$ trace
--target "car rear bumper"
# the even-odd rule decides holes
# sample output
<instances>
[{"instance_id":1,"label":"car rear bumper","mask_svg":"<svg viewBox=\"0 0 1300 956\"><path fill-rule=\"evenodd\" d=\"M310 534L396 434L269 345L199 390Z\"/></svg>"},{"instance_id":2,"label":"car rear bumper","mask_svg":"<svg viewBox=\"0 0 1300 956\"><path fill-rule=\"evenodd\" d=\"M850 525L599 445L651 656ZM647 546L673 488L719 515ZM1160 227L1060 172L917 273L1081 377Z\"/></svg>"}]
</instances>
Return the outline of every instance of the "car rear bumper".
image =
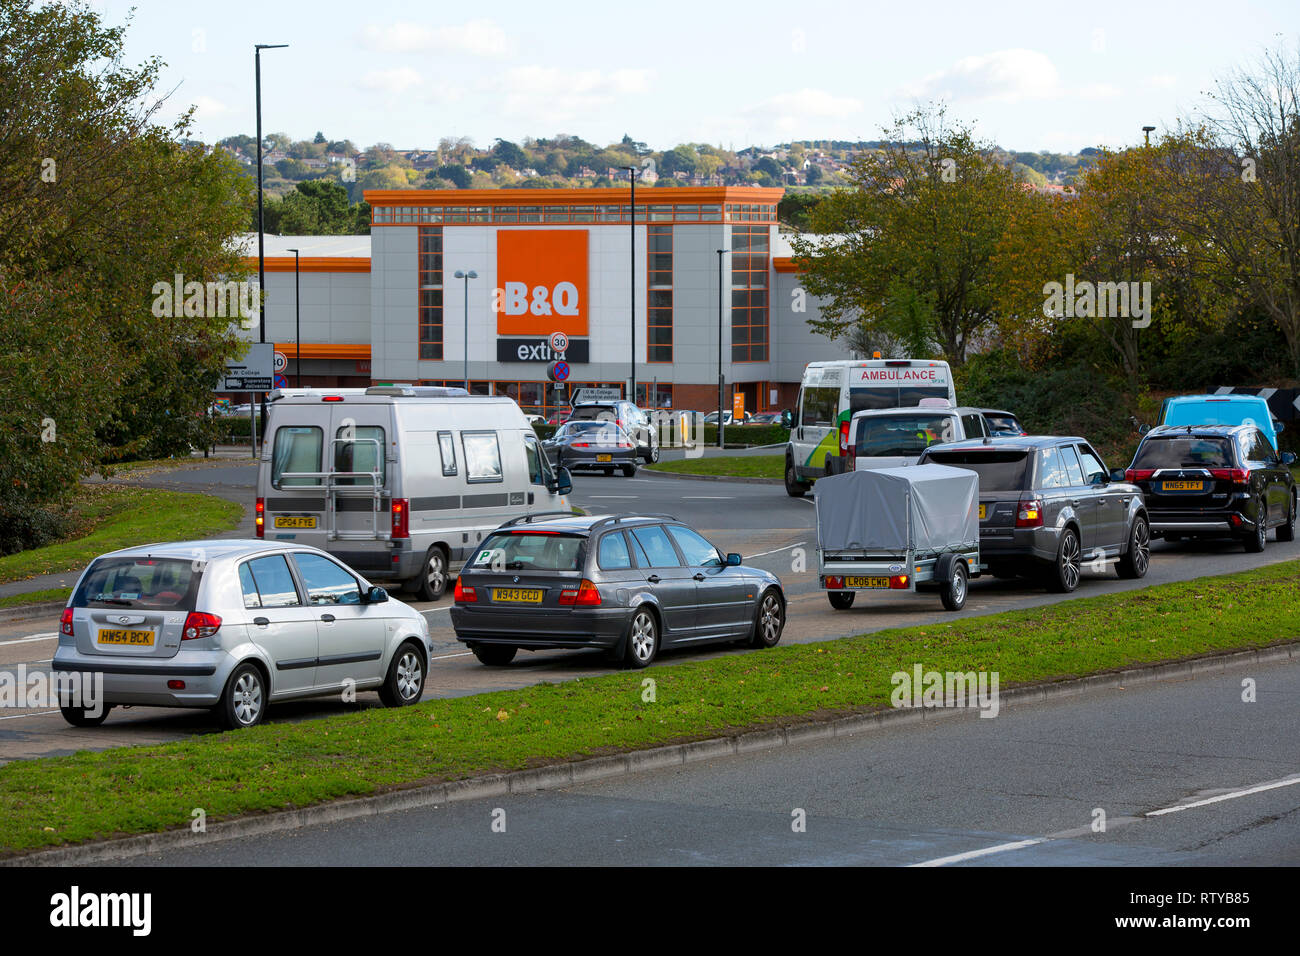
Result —
<instances>
[{"instance_id":1,"label":"car rear bumper","mask_svg":"<svg viewBox=\"0 0 1300 956\"><path fill-rule=\"evenodd\" d=\"M69 647L59 646L50 667L56 678L61 673L80 674L83 682L89 678L102 687L102 702L112 705L124 704L175 707L210 707L217 703L236 661L225 651L187 652L174 658L158 660L133 659L103 655L84 655ZM168 681L184 681L184 689L168 688Z\"/></svg>"},{"instance_id":2,"label":"car rear bumper","mask_svg":"<svg viewBox=\"0 0 1300 956\"><path fill-rule=\"evenodd\" d=\"M622 640L632 609L625 607L578 609L543 609L528 611L516 608L464 605L454 605L449 612L457 639L463 643L503 644L532 649L597 647L613 648Z\"/></svg>"},{"instance_id":3,"label":"car rear bumper","mask_svg":"<svg viewBox=\"0 0 1300 956\"><path fill-rule=\"evenodd\" d=\"M1169 533L1215 535L1226 535L1252 530L1256 527L1255 519L1241 511L1227 510L1168 511L1152 508L1148 500L1148 514L1152 533L1158 535Z\"/></svg>"},{"instance_id":4,"label":"car rear bumper","mask_svg":"<svg viewBox=\"0 0 1300 956\"><path fill-rule=\"evenodd\" d=\"M992 559L1033 559L1045 561L1056 561L1059 536L1057 528L1017 528L981 527L979 543L981 559L986 562Z\"/></svg>"}]
</instances>

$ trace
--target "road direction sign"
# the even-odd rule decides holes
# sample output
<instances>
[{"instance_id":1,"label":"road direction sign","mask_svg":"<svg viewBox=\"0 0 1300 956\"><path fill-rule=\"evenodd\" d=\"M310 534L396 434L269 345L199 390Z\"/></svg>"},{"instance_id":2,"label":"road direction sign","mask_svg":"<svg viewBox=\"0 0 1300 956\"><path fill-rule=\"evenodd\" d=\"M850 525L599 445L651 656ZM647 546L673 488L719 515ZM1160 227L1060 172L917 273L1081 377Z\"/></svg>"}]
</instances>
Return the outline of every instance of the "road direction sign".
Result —
<instances>
[{"instance_id":1,"label":"road direction sign","mask_svg":"<svg viewBox=\"0 0 1300 956\"><path fill-rule=\"evenodd\" d=\"M273 387L273 345L269 343L251 343L245 358L238 360L228 360L224 373L215 390L222 391L249 392L268 391Z\"/></svg>"}]
</instances>

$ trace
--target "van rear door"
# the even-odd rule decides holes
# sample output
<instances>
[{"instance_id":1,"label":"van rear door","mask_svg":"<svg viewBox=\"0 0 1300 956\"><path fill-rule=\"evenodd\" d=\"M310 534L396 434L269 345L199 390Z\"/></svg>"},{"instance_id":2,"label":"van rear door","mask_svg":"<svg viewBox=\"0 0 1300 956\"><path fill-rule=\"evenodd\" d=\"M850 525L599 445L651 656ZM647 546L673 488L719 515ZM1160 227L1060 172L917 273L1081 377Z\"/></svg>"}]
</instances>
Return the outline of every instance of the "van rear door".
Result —
<instances>
[{"instance_id":1,"label":"van rear door","mask_svg":"<svg viewBox=\"0 0 1300 956\"><path fill-rule=\"evenodd\" d=\"M264 505L264 537L269 540L291 540L323 548L326 544L327 500L324 474L331 415L325 406L288 405L276 404L271 419L271 430L268 436L269 460L263 459L259 489Z\"/></svg>"}]
</instances>

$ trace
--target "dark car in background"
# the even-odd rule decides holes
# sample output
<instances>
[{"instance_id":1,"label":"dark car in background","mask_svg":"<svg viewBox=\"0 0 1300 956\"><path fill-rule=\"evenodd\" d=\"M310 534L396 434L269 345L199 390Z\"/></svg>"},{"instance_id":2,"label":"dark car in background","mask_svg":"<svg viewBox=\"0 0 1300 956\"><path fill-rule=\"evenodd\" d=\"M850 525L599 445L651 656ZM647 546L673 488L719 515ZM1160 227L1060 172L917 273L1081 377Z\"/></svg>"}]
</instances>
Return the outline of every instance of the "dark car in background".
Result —
<instances>
[{"instance_id":1,"label":"dark car in background","mask_svg":"<svg viewBox=\"0 0 1300 956\"><path fill-rule=\"evenodd\" d=\"M786 601L780 579L767 571L743 565L741 555L724 553L692 529L668 515L632 514L585 516L558 513L509 522L491 533L461 570L450 617L457 636L485 665L502 666L512 661L518 650L600 648L632 669L648 666L662 648L699 646L706 643L742 641L756 648L777 645L785 623Z\"/></svg>"},{"instance_id":2,"label":"dark car in background","mask_svg":"<svg viewBox=\"0 0 1300 956\"><path fill-rule=\"evenodd\" d=\"M1293 453L1278 453L1262 430L1253 425L1206 425L1198 426L1157 426L1145 435L1126 474L1126 479L1143 490L1154 535L1171 541L1202 537L1233 537L1243 542L1248 553L1264 551L1269 528L1276 528L1278 541L1294 541L1297 509L1297 485L1289 467L1297 459Z\"/></svg>"},{"instance_id":3,"label":"dark car in background","mask_svg":"<svg viewBox=\"0 0 1300 956\"><path fill-rule=\"evenodd\" d=\"M627 399L607 402L587 402L574 405L568 421L583 421L600 420L612 422L625 431L636 443L639 456L647 463L658 462L660 453L659 442L649 415Z\"/></svg>"},{"instance_id":4,"label":"dark car in background","mask_svg":"<svg viewBox=\"0 0 1300 956\"><path fill-rule=\"evenodd\" d=\"M640 456L636 443L627 433L613 422L598 420L571 420L558 428L551 437L540 443L552 465L571 469L597 469L611 475L617 467L625 476L630 477L635 474Z\"/></svg>"},{"instance_id":5,"label":"dark car in background","mask_svg":"<svg viewBox=\"0 0 1300 956\"><path fill-rule=\"evenodd\" d=\"M1092 447L1080 437L1034 436L957 442L927 448L919 463L936 463L975 471L979 477L980 556L996 577L1041 577L1050 591L1071 592L1079 585L1083 564L1114 561L1120 577L1142 578L1150 562L1150 525L1141 489L1123 479L1123 472L1110 473Z\"/></svg>"},{"instance_id":6,"label":"dark car in background","mask_svg":"<svg viewBox=\"0 0 1300 956\"><path fill-rule=\"evenodd\" d=\"M990 434L995 437L1017 437L1026 436L1028 433L1014 413L1005 410L985 409L978 409L984 418Z\"/></svg>"}]
</instances>

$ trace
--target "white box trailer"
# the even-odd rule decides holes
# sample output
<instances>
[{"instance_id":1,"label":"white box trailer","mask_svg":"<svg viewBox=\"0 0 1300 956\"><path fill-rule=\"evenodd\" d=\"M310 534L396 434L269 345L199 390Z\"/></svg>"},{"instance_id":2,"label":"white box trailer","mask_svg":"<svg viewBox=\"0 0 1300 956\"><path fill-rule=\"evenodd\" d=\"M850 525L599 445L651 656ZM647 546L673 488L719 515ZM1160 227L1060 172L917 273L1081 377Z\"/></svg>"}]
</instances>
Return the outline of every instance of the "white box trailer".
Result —
<instances>
[{"instance_id":1,"label":"white box trailer","mask_svg":"<svg viewBox=\"0 0 1300 956\"><path fill-rule=\"evenodd\" d=\"M524 515L571 510L566 497L572 486L567 470L551 467L530 424L516 403L507 397L470 396L462 389L409 386L376 386L366 389L297 389L271 392L267 428L259 463L256 506L257 536L272 540L294 540L328 551L372 579L400 582L423 600L437 600L450 579L488 533L506 521Z\"/></svg>"},{"instance_id":2,"label":"white box trailer","mask_svg":"<svg viewBox=\"0 0 1300 956\"><path fill-rule=\"evenodd\" d=\"M814 487L817 526L819 581L834 609L843 610L851 606L857 593L875 590L937 590L947 610L959 610L965 603L968 580L980 574L978 507L978 476L970 470L927 464L916 466L856 471L820 479Z\"/></svg>"}]
</instances>

